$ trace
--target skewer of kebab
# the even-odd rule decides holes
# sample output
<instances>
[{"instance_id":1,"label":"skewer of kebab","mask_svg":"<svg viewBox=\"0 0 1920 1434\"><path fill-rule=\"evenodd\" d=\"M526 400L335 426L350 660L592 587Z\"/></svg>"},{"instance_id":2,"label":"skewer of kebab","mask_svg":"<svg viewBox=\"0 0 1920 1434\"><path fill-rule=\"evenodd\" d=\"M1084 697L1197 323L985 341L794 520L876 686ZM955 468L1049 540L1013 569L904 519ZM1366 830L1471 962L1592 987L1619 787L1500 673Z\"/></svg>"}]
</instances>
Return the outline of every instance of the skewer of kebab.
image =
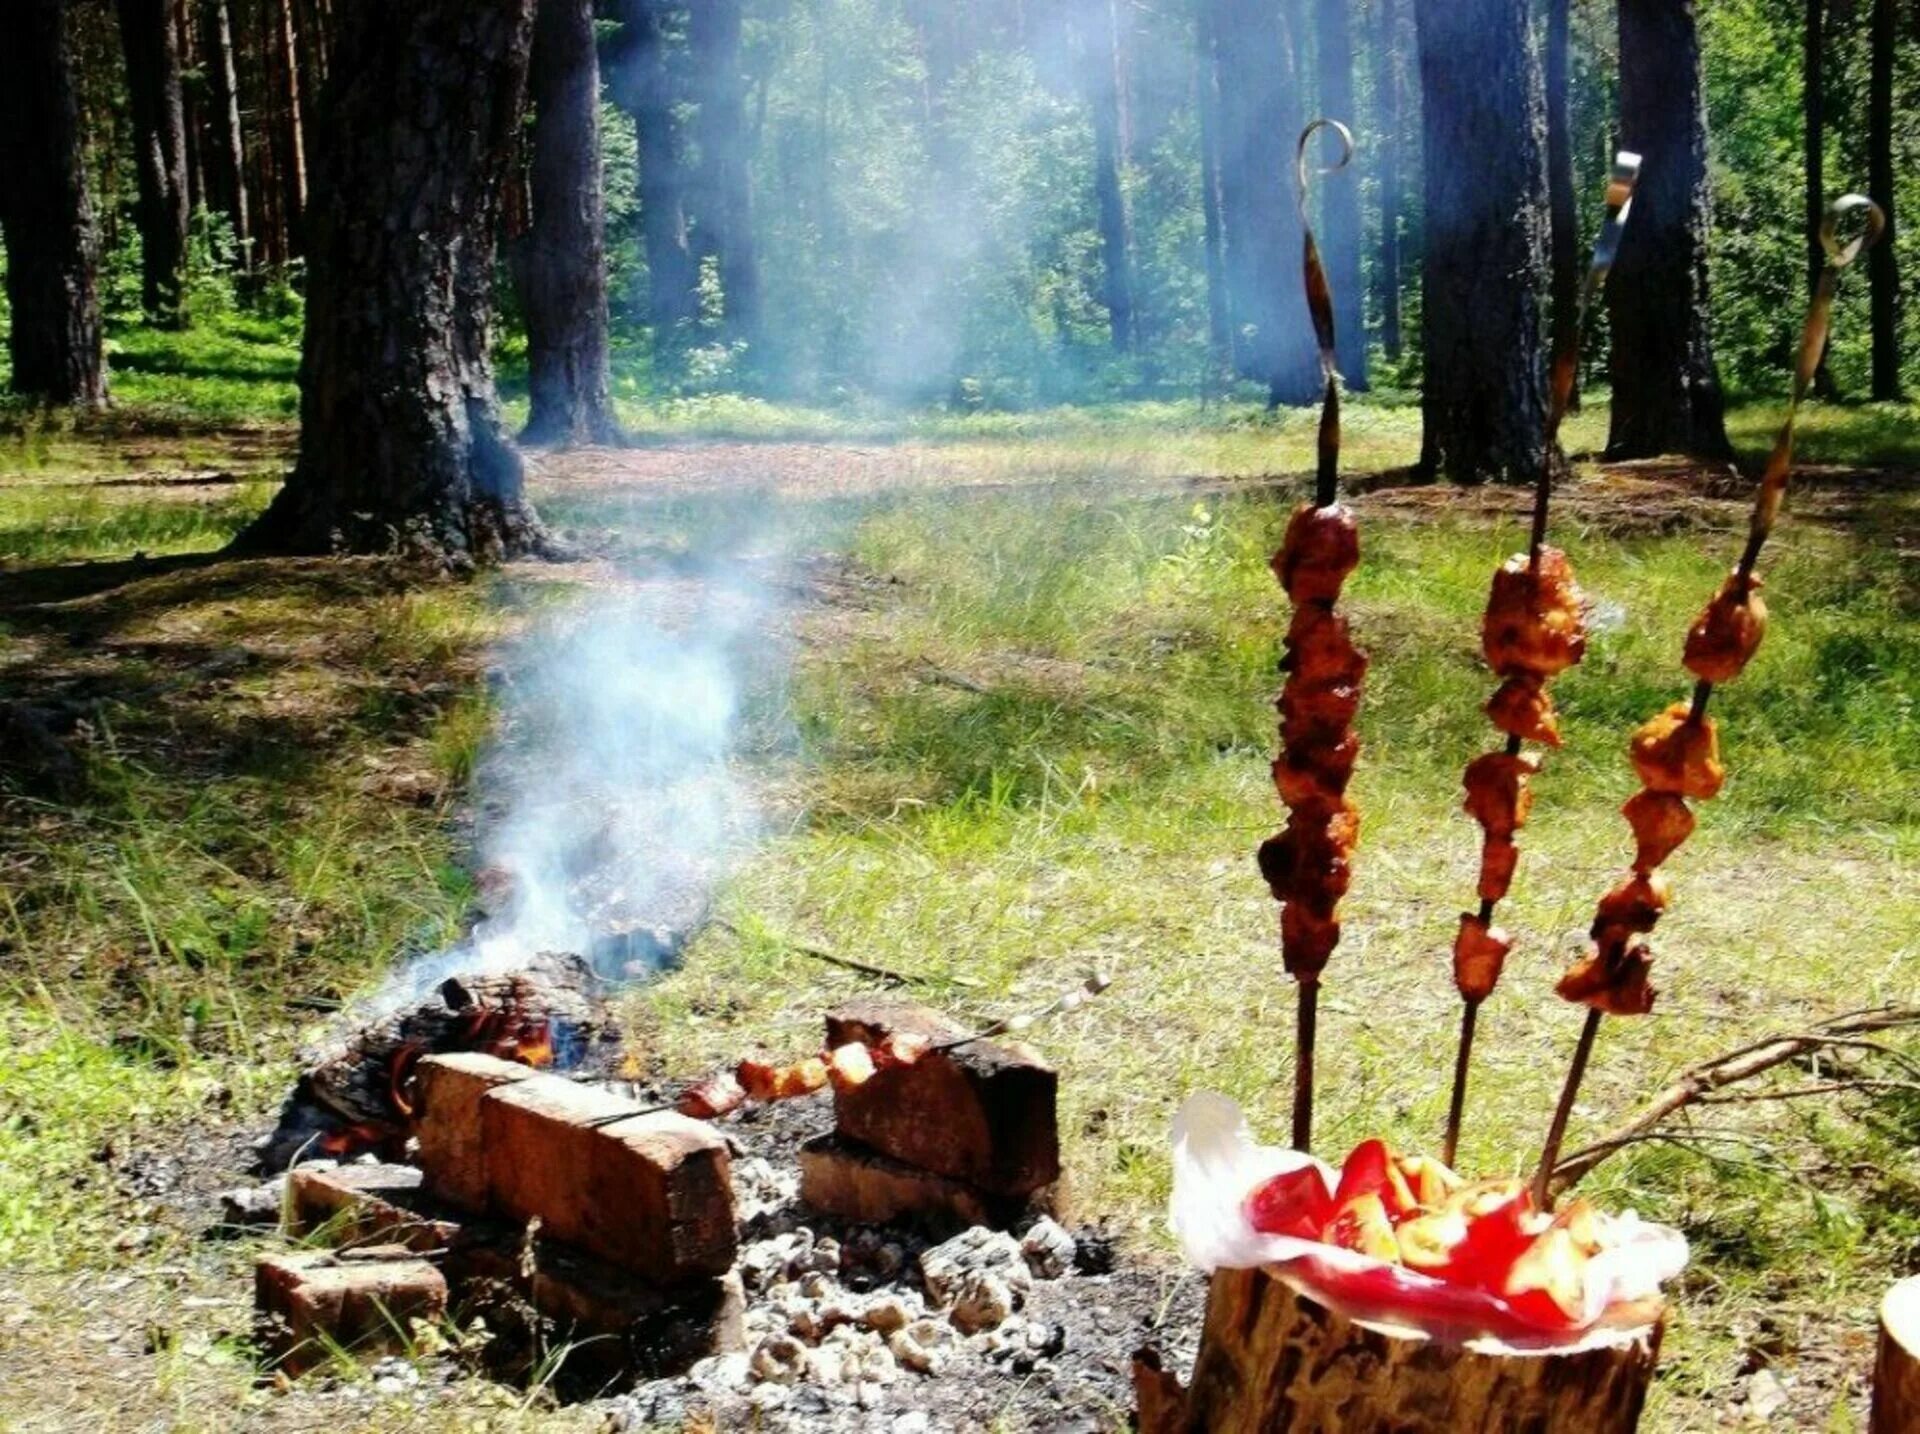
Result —
<instances>
[{"instance_id":1,"label":"skewer of kebab","mask_svg":"<svg viewBox=\"0 0 1920 1434\"><path fill-rule=\"evenodd\" d=\"M1475 758L1464 771L1465 809L1484 829L1476 911L1461 913L1453 950L1453 974L1463 1005L1442 1161L1452 1167L1456 1159L1480 1004L1493 993L1514 941L1494 920L1496 906L1508 891L1519 858L1514 836L1524 825L1533 799L1528 785L1541 760L1523 752L1529 740L1552 748L1561 745L1557 714L1546 686L1558 673L1582 660L1585 650L1584 601L1564 551L1545 544L1558 434L1570 406L1585 322L1610 273L1631 209L1642 157L1625 150L1617 152L1605 193L1605 218L1597 237L1576 312L1564 320L1555 338L1544 453L1535 488L1529 550L1513 556L1496 571L1483 623L1483 654L1501 684L1484 709L1495 727L1508 735L1504 750Z\"/></svg>"},{"instance_id":2,"label":"skewer of kebab","mask_svg":"<svg viewBox=\"0 0 1920 1434\"><path fill-rule=\"evenodd\" d=\"M1586 952L1563 974L1555 989L1562 999L1589 1007L1534 1179L1534 1198L1544 1209L1571 1111L1605 1015L1636 1016L1650 1013L1657 993L1649 978L1653 955L1647 940L1670 901L1670 887L1658 868L1690 837L1696 821L1686 798L1712 799L1724 782L1715 723L1706 713L1714 686L1737 679L1761 644L1768 621L1756 564L1779 515L1791 473L1796 418L1827 341L1832 306L1840 273L1883 236L1886 216L1872 200L1852 193L1830 205L1820 233L1826 259L1805 322L1788 409L1760 481L1745 547L1738 563L1687 633L1682 660L1697 681L1690 701L1676 702L1635 731L1629 755L1643 786L1622 808L1637 844L1630 874L1599 901ZM1842 220L1863 214L1863 229L1848 242L1839 238Z\"/></svg>"},{"instance_id":3,"label":"skewer of kebab","mask_svg":"<svg viewBox=\"0 0 1920 1434\"><path fill-rule=\"evenodd\" d=\"M1290 813L1284 830L1259 848L1258 865L1280 907L1284 967L1297 985L1297 1018L1292 1144L1306 1152L1311 1138L1319 978L1340 938L1339 905L1350 885L1350 859L1359 833L1359 813L1345 795L1360 745L1353 727L1369 659L1352 641L1346 618L1335 609L1341 588L1360 560L1357 527L1352 511L1337 501L1340 436L1340 396L1331 290L1307 213L1308 147L1322 128L1339 140L1340 154L1316 173L1327 175L1346 167L1355 152L1351 133L1339 122L1320 118L1302 130L1296 150L1296 187L1303 231L1305 289L1318 345L1323 384L1315 498L1295 511L1271 566L1294 607L1280 667L1287 675L1279 700L1281 752L1272 769L1279 796Z\"/></svg>"},{"instance_id":4,"label":"skewer of kebab","mask_svg":"<svg viewBox=\"0 0 1920 1434\"><path fill-rule=\"evenodd\" d=\"M605 1124L670 1111L698 1119L716 1119L751 1101L770 1103L815 1093L830 1084L843 1091L863 1085L881 1070L908 1065L1005 1034L1017 1034L1051 1018L1071 1012L1105 991L1113 982L1106 972L1097 970L1082 983L1062 993L1044 1008L998 1020L968 1035L942 1042L909 1032L895 1032L876 1044L851 1042L784 1065L749 1057L730 1070L717 1072L692 1084L674 1101L608 1118Z\"/></svg>"}]
</instances>

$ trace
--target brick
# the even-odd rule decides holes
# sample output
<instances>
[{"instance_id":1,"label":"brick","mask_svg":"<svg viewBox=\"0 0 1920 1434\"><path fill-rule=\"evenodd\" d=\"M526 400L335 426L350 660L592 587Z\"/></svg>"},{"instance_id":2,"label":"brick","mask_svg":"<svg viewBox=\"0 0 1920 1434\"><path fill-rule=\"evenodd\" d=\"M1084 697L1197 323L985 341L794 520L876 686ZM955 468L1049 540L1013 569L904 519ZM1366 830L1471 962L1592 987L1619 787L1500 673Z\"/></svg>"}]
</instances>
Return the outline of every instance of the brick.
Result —
<instances>
[{"instance_id":1,"label":"brick","mask_svg":"<svg viewBox=\"0 0 1920 1434\"><path fill-rule=\"evenodd\" d=\"M480 1128L480 1102L489 1090L534 1077L530 1068L483 1054L459 1053L428 1056L417 1064L418 1113L415 1121L420 1161L426 1172L427 1186L436 1196L461 1209L480 1213L487 1207L488 1184Z\"/></svg>"},{"instance_id":2,"label":"brick","mask_svg":"<svg viewBox=\"0 0 1920 1434\"><path fill-rule=\"evenodd\" d=\"M295 1375L326 1361L336 1347L362 1355L398 1352L407 1348L410 1320L442 1318L447 1309L447 1284L438 1270L399 1246L373 1248L349 1254L307 1251L261 1257L256 1266L256 1304L261 1320L261 1338L282 1369Z\"/></svg>"},{"instance_id":3,"label":"brick","mask_svg":"<svg viewBox=\"0 0 1920 1434\"><path fill-rule=\"evenodd\" d=\"M1058 1074L1028 1049L1015 1045L981 1040L948 1052L927 1055L911 1065L885 1068L859 1087L835 1091L836 1125L842 1136L907 1164L963 1181L990 1195L1025 1197L1053 1183L1060 1174L1056 1108ZM826 1017L828 1047L854 1040L875 1045L894 1033L918 1034L937 1044L966 1035L966 1030L935 1012L906 1003L866 1000L846 1004Z\"/></svg>"},{"instance_id":4,"label":"brick","mask_svg":"<svg viewBox=\"0 0 1920 1434\"><path fill-rule=\"evenodd\" d=\"M289 1226L292 1234L307 1240L320 1235L335 1247L377 1244L401 1245L418 1253L445 1249L459 1238L463 1225L425 1192L423 1172L412 1166L381 1164L355 1164L327 1169L298 1168L289 1176Z\"/></svg>"},{"instance_id":5,"label":"brick","mask_svg":"<svg viewBox=\"0 0 1920 1434\"><path fill-rule=\"evenodd\" d=\"M883 1224L914 1219L939 1232L980 1225L1003 1226L1016 1218L1024 1202L986 1195L965 1183L897 1161L830 1133L804 1143L799 1150L801 1200L810 1208L862 1224Z\"/></svg>"},{"instance_id":6,"label":"brick","mask_svg":"<svg viewBox=\"0 0 1920 1434\"><path fill-rule=\"evenodd\" d=\"M576 1245L634 1274L664 1284L723 1274L731 1267L737 1244L727 1145L710 1126L669 1112L642 1115L630 1101L558 1077L539 1076L493 1089L481 1100L481 1128L492 1209L521 1223L539 1218L543 1234Z\"/></svg>"},{"instance_id":7,"label":"brick","mask_svg":"<svg viewBox=\"0 0 1920 1434\"><path fill-rule=\"evenodd\" d=\"M602 1379L658 1378L682 1372L700 1358L744 1349L744 1289L738 1271L663 1289L549 1240L535 1247L530 1292L533 1307L553 1325L552 1347L568 1346L567 1373L596 1375Z\"/></svg>"}]
</instances>

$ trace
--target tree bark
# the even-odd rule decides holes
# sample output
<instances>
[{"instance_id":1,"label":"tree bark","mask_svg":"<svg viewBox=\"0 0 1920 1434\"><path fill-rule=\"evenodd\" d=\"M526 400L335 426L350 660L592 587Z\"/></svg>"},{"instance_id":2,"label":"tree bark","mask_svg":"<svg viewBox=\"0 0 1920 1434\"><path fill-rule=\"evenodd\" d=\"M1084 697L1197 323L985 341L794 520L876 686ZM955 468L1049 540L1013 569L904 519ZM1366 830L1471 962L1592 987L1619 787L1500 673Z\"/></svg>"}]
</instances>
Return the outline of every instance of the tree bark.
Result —
<instances>
[{"instance_id":1,"label":"tree bark","mask_svg":"<svg viewBox=\"0 0 1920 1434\"><path fill-rule=\"evenodd\" d=\"M728 339L751 346L759 340L761 321L761 289L753 226L749 164L750 140L745 118L745 79L741 57L742 10L740 0L696 0L688 10L688 40L693 76L695 108L693 124L699 162L693 211L696 251L714 259L721 285L723 330Z\"/></svg>"},{"instance_id":2,"label":"tree bark","mask_svg":"<svg viewBox=\"0 0 1920 1434\"><path fill-rule=\"evenodd\" d=\"M1868 254L1872 348L1871 367L1871 397L1877 401L1893 401L1901 398L1900 295L1896 247L1896 191L1893 151L1895 121L1894 102L1894 75L1897 0L1874 0L1871 24L1871 49L1868 112L1868 176L1870 196L1879 203L1887 222L1881 241Z\"/></svg>"},{"instance_id":3,"label":"tree bark","mask_svg":"<svg viewBox=\"0 0 1920 1434\"><path fill-rule=\"evenodd\" d=\"M592 0L539 0L529 72L529 96L534 107L531 174L532 223L525 244L523 302L528 333L531 407L523 443L617 442L620 436L610 400L601 159L598 120L599 85Z\"/></svg>"},{"instance_id":4,"label":"tree bark","mask_svg":"<svg viewBox=\"0 0 1920 1434\"><path fill-rule=\"evenodd\" d=\"M66 0L24 0L14 7L7 43L0 46L0 234L4 232L12 391L49 404L96 408L108 401L97 287L98 242L87 188L72 56L66 31Z\"/></svg>"},{"instance_id":5,"label":"tree bark","mask_svg":"<svg viewBox=\"0 0 1920 1434\"><path fill-rule=\"evenodd\" d=\"M289 256L305 251L303 224L309 201L309 175L300 63L292 0L270 0L270 15L273 27L272 48L274 77L278 82L278 144L284 161L280 167L283 184L282 212L286 250Z\"/></svg>"},{"instance_id":6,"label":"tree bark","mask_svg":"<svg viewBox=\"0 0 1920 1434\"><path fill-rule=\"evenodd\" d=\"M1879 1345L1873 1384L1869 1434L1912 1434L1920 1415L1920 1275L1897 1283L1884 1299L1880 1314Z\"/></svg>"},{"instance_id":7,"label":"tree bark","mask_svg":"<svg viewBox=\"0 0 1920 1434\"><path fill-rule=\"evenodd\" d=\"M1118 0L1099 0L1097 11L1081 40L1085 90L1095 139L1094 189L1102 251L1104 305L1108 309L1111 344L1116 352L1127 353L1137 349L1139 337L1133 241L1124 180L1130 149L1127 119L1122 34Z\"/></svg>"},{"instance_id":8,"label":"tree bark","mask_svg":"<svg viewBox=\"0 0 1920 1434\"><path fill-rule=\"evenodd\" d=\"M1290 186L1293 145L1301 125L1293 40L1273 0L1202 0L1211 13L1217 86L1221 213L1229 309L1236 337L1236 366L1243 375L1267 385L1270 405L1313 402L1321 390L1316 350L1299 273L1303 236Z\"/></svg>"},{"instance_id":9,"label":"tree bark","mask_svg":"<svg viewBox=\"0 0 1920 1434\"><path fill-rule=\"evenodd\" d=\"M206 186L200 89L204 84L204 63L197 51L195 30L190 21L188 0L168 0L168 22L174 31L176 55L182 78L181 90L183 151L189 214L210 207Z\"/></svg>"},{"instance_id":10,"label":"tree bark","mask_svg":"<svg viewBox=\"0 0 1920 1434\"><path fill-rule=\"evenodd\" d=\"M1657 1360L1662 1330L1658 1320L1641 1332L1571 1354L1502 1354L1416 1337L1402 1337L1336 1314L1261 1271L1222 1270L1213 1276L1202 1339L1190 1388L1185 1389L1153 1359L1135 1359L1141 1434L1449 1434L1464 1430L1535 1430L1566 1434L1629 1434L1637 1427Z\"/></svg>"},{"instance_id":11,"label":"tree bark","mask_svg":"<svg viewBox=\"0 0 1920 1434\"><path fill-rule=\"evenodd\" d=\"M1824 43L1826 0L1806 0L1803 35L1804 157L1805 172L1804 217L1808 296L1813 296L1825 264L1825 252L1820 238L1826 206L1824 168L1825 130ZM1823 399L1838 396L1826 358L1830 350L1830 338L1815 371L1813 390Z\"/></svg>"},{"instance_id":12,"label":"tree bark","mask_svg":"<svg viewBox=\"0 0 1920 1434\"><path fill-rule=\"evenodd\" d=\"M1621 143L1644 157L1644 168L1608 294L1612 337L1611 378L1613 388L1608 458L1622 459L1680 453L1717 461L1732 457L1724 423L1724 402L1711 346L1707 250L1711 214L1706 123L1694 0L1619 0Z\"/></svg>"},{"instance_id":13,"label":"tree bark","mask_svg":"<svg viewBox=\"0 0 1920 1434\"><path fill-rule=\"evenodd\" d=\"M1546 258L1545 125L1539 76L1528 34L1528 0L1415 0L1423 100L1425 227L1423 302L1424 355L1422 472L1456 482L1532 483L1546 459L1542 293Z\"/></svg>"},{"instance_id":14,"label":"tree bark","mask_svg":"<svg viewBox=\"0 0 1920 1434\"><path fill-rule=\"evenodd\" d=\"M1317 234L1333 293L1338 366L1347 390L1359 392L1367 389L1367 337L1361 256L1362 232L1358 170L1320 187L1321 216ZM1320 112L1356 128L1350 0L1316 0L1315 20L1318 54Z\"/></svg>"},{"instance_id":15,"label":"tree bark","mask_svg":"<svg viewBox=\"0 0 1920 1434\"><path fill-rule=\"evenodd\" d=\"M689 241L685 200L686 173L674 88L667 64L667 38L660 0L620 0L622 29L612 56L612 87L616 101L633 117L636 126L639 217L648 272L649 320L654 350L663 359L678 347L699 315L698 270Z\"/></svg>"},{"instance_id":16,"label":"tree bark","mask_svg":"<svg viewBox=\"0 0 1920 1434\"><path fill-rule=\"evenodd\" d=\"M301 371L301 450L294 474L269 509L235 544L244 551L407 553L463 566L552 546L523 493L521 462L501 430L489 352L496 220L523 102L535 0L418 0L396 9L379 0L342 0L336 15L335 80L327 95L328 141L319 158L309 219L307 316Z\"/></svg>"},{"instance_id":17,"label":"tree bark","mask_svg":"<svg viewBox=\"0 0 1920 1434\"><path fill-rule=\"evenodd\" d=\"M1401 234L1403 203L1402 180L1402 152L1404 77L1401 62L1399 0L1376 0L1375 93L1377 108L1378 173L1381 219L1376 285L1382 349L1388 359L1398 361L1403 351L1401 300L1402 257Z\"/></svg>"},{"instance_id":18,"label":"tree bark","mask_svg":"<svg viewBox=\"0 0 1920 1434\"><path fill-rule=\"evenodd\" d=\"M205 0L202 10L202 46L207 58L213 139L207 168L209 189L213 204L229 217L244 267L252 267L252 229L246 171L244 132L242 124L230 12L227 0Z\"/></svg>"},{"instance_id":19,"label":"tree bark","mask_svg":"<svg viewBox=\"0 0 1920 1434\"><path fill-rule=\"evenodd\" d=\"M168 326L179 324L190 212L187 182L180 64L169 0L116 0L127 71L127 84L137 165L138 219L142 243L143 308L153 322Z\"/></svg>"},{"instance_id":20,"label":"tree bark","mask_svg":"<svg viewBox=\"0 0 1920 1434\"><path fill-rule=\"evenodd\" d=\"M1199 131L1204 254L1210 342L1209 389L1215 380L1232 373L1234 365L1234 339L1224 255L1224 234L1221 210L1218 69L1215 57L1214 5L1204 2L1198 6L1195 81Z\"/></svg>"},{"instance_id":21,"label":"tree bark","mask_svg":"<svg viewBox=\"0 0 1920 1434\"><path fill-rule=\"evenodd\" d=\"M1551 351L1557 352L1578 333L1582 275L1573 156L1570 72L1570 40L1571 0L1549 0L1543 58L1547 117L1550 236ZM1572 403L1577 408L1579 388L1577 362Z\"/></svg>"}]
</instances>

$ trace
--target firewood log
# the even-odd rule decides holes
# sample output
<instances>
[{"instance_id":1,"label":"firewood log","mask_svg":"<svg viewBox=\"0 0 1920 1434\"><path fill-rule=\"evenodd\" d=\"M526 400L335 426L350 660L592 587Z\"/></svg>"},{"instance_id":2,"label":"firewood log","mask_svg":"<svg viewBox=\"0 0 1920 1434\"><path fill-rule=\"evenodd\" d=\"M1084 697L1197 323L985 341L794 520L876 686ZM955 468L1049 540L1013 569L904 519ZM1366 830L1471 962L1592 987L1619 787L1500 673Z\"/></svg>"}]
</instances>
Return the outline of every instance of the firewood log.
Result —
<instances>
[{"instance_id":1,"label":"firewood log","mask_svg":"<svg viewBox=\"0 0 1920 1434\"><path fill-rule=\"evenodd\" d=\"M1879 1348L1874 1381L1870 1434L1920 1434L1920 1275L1894 1285L1881 1307Z\"/></svg>"}]
</instances>

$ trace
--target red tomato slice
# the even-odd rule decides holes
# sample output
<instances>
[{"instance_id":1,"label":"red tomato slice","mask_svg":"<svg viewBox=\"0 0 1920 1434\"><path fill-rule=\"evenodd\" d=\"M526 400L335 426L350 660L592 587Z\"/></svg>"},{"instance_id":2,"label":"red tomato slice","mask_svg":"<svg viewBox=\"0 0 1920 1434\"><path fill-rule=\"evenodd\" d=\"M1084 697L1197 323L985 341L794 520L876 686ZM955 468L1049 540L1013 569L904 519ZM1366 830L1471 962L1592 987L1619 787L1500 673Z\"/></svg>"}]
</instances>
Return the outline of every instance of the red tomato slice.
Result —
<instances>
[{"instance_id":1,"label":"red tomato slice","mask_svg":"<svg viewBox=\"0 0 1920 1434\"><path fill-rule=\"evenodd\" d=\"M1398 1263L1400 1253L1393 1226L1384 1203L1376 1193L1360 1193L1341 1204L1321 1232L1320 1239L1325 1243L1336 1245L1385 1262Z\"/></svg>"},{"instance_id":2,"label":"red tomato slice","mask_svg":"<svg viewBox=\"0 0 1920 1434\"><path fill-rule=\"evenodd\" d=\"M1258 1187L1246 1198L1245 1211L1250 1224L1260 1233L1316 1240L1332 1212L1333 1203L1319 1169L1311 1164L1296 1170L1276 1175Z\"/></svg>"},{"instance_id":3,"label":"red tomato slice","mask_svg":"<svg viewBox=\"0 0 1920 1434\"><path fill-rule=\"evenodd\" d=\"M1577 1323L1585 1314L1585 1257L1568 1229L1557 1224L1538 1237L1514 1263L1500 1292L1519 1313L1544 1325Z\"/></svg>"},{"instance_id":4,"label":"red tomato slice","mask_svg":"<svg viewBox=\"0 0 1920 1434\"><path fill-rule=\"evenodd\" d=\"M1373 1139L1356 1146L1345 1161L1334 1199L1336 1205L1343 1206L1357 1196L1372 1195L1379 1198L1389 1219L1396 1222L1418 1212L1418 1203L1400 1171L1389 1148L1383 1140Z\"/></svg>"}]
</instances>

